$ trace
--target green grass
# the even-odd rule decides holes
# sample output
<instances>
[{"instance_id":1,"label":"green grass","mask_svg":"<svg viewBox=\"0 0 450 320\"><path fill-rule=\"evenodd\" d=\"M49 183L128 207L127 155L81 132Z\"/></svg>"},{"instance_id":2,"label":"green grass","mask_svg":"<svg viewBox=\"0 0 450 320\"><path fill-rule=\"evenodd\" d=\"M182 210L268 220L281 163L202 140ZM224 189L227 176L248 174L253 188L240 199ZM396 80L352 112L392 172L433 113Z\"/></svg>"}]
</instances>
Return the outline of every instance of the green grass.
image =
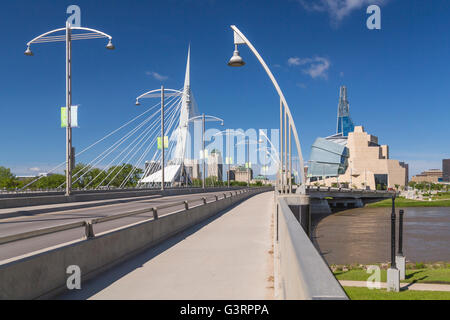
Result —
<instances>
[{"instance_id":1,"label":"green grass","mask_svg":"<svg viewBox=\"0 0 450 320\"><path fill-rule=\"evenodd\" d=\"M424 269L407 269L405 279L401 282L410 283L412 282L419 283L450 284L450 268L426 268ZM366 281L370 275L363 269L353 269L345 272L343 271L335 271L334 274L337 279L340 280ZM387 282L387 270L381 268L381 282Z\"/></svg>"},{"instance_id":2,"label":"green grass","mask_svg":"<svg viewBox=\"0 0 450 320\"><path fill-rule=\"evenodd\" d=\"M367 288L359 287L344 287L344 290L351 300L450 300L450 292L428 291L415 291L407 290L399 292L388 292L384 289L375 289L371 290Z\"/></svg>"},{"instance_id":3,"label":"green grass","mask_svg":"<svg viewBox=\"0 0 450 320\"><path fill-rule=\"evenodd\" d=\"M413 200L402 198L396 198L395 203L397 208L398 207L450 207L450 199L445 199L433 201L427 201ZM371 208L387 207L391 207L392 205L392 199L387 199L374 203L372 203L365 206Z\"/></svg>"}]
</instances>

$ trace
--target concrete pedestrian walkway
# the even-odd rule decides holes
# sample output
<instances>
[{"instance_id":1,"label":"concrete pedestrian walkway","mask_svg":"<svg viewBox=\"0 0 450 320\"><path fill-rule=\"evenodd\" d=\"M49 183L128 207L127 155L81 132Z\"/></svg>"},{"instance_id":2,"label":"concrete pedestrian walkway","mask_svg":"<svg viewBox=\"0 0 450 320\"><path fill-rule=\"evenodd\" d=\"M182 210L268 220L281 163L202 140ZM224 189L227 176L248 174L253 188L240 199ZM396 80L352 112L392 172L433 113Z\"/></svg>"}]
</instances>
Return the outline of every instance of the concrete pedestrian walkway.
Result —
<instances>
[{"instance_id":1,"label":"concrete pedestrian walkway","mask_svg":"<svg viewBox=\"0 0 450 320\"><path fill-rule=\"evenodd\" d=\"M273 283L273 191L257 195L229 209L143 253L91 280L81 284L82 289L70 292L58 298L65 299L218 299L274 299Z\"/></svg>"},{"instance_id":2,"label":"concrete pedestrian walkway","mask_svg":"<svg viewBox=\"0 0 450 320\"><path fill-rule=\"evenodd\" d=\"M427 291L433 291L450 292L450 285L440 284L413 283L400 283L400 290ZM367 287L366 281L356 281L343 280L339 281L342 286L355 287ZM385 288L387 287L386 283L380 283L381 288Z\"/></svg>"}]
</instances>

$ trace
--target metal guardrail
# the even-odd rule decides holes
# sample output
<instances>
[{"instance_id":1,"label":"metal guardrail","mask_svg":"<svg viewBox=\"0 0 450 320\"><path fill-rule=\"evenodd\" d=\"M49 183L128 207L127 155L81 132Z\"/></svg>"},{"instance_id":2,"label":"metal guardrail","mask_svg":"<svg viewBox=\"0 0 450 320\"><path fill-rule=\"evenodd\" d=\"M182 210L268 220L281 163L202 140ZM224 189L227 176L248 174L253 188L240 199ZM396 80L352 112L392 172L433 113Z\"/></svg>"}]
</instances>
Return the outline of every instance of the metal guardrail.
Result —
<instances>
[{"instance_id":1,"label":"metal guardrail","mask_svg":"<svg viewBox=\"0 0 450 320\"><path fill-rule=\"evenodd\" d=\"M115 192L138 191L161 191L160 187L150 188L142 188L128 187L126 188L111 188L89 189L83 189L77 188L72 190L74 194L94 193L109 192ZM64 189L46 189L24 190L16 190L0 189L0 195L14 195L23 194L30 195L28 194L48 193L52 193L65 194ZM165 190L173 190L196 189L202 189L202 186L186 186L184 187L165 187ZM227 186L205 186L208 188L223 188ZM243 187L236 186L230 188L241 188Z\"/></svg>"},{"instance_id":2,"label":"metal guardrail","mask_svg":"<svg viewBox=\"0 0 450 320\"><path fill-rule=\"evenodd\" d=\"M306 189L307 191L330 192L351 192L372 193L379 193L386 194L384 193L396 194L396 191L382 190L372 190L362 189L344 188L326 187L322 187L318 186L318 187L307 186Z\"/></svg>"},{"instance_id":3,"label":"metal guardrail","mask_svg":"<svg viewBox=\"0 0 450 320\"><path fill-rule=\"evenodd\" d=\"M207 197L198 198L190 201L185 201L177 202L150 208L142 209L100 218L96 218L91 220L78 222L35 230L17 234L0 237L0 244L10 243L11 242L28 239L40 236L83 227L85 228L85 235L89 240L95 236L92 225L138 215L145 213L153 212L153 219L158 219L158 211L161 210L184 205L185 210L189 210L189 203L196 202L202 199L203 203L200 205L205 205L212 202L221 200L254 190L261 189L259 188L254 188L252 189L242 189L230 192L230 191L222 193L220 200L218 194L213 197ZM214 200L209 202L207 201L212 198Z\"/></svg>"}]
</instances>

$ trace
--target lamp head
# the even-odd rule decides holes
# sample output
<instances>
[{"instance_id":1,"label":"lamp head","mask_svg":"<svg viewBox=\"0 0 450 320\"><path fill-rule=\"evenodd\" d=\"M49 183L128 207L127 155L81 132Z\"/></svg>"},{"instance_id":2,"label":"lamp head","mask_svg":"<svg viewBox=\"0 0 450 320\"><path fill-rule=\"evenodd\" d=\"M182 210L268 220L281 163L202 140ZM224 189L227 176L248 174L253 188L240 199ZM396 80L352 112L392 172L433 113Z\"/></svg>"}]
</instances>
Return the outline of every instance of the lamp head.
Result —
<instances>
[{"instance_id":1,"label":"lamp head","mask_svg":"<svg viewBox=\"0 0 450 320\"><path fill-rule=\"evenodd\" d=\"M33 56L33 52L31 51L30 46L28 46L24 54L27 56Z\"/></svg>"},{"instance_id":2,"label":"lamp head","mask_svg":"<svg viewBox=\"0 0 450 320\"><path fill-rule=\"evenodd\" d=\"M236 50L234 52L232 57L228 63L228 66L235 67L240 67L245 65L245 63L240 55L238 49L237 51L237 47Z\"/></svg>"},{"instance_id":3,"label":"lamp head","mask_svg":"<svg viewBox=\"0 0 450 320\"><path fill-rule=\"evenodd\" d=\"M113 44L111 39L110 39L106 47L108 50L114 50L115 48L115 46Z\"/></svg>"},{"instance_id":4,"label":"lamp head","mask_svg":"<svg viewBox=\"0 0 450 320\"><path fill-rule=\"evenodd\" d=\"M136 100L136 101L135 105L138 106L140 106L141 105L139 101L140 100Z\"/></svg>"}]
</instances>

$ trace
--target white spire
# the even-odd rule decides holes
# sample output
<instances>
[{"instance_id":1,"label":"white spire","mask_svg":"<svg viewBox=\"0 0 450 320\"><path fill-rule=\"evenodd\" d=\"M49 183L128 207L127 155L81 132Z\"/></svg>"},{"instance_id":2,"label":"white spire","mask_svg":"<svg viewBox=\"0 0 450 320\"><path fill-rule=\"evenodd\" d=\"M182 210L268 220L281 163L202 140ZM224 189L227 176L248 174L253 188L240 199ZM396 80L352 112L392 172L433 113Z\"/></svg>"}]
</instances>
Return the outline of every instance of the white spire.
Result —
<instances>
[{"instance_id":1,"label":"white spire","mask_svg":"<svg viewBox=\"0 0 450 320\"><path fill-rule=\"evenodd\" d=\"M180 118L179 125L177 129L177 143L174 155L174 163L183 163L184 161L186 148L188 129L190 112L191 110L191 101L190 78L190 46L189 44L188 52L186 70L184 89L184 93L182 99L182 105L180 113Z\"/></svg>"},{"instance_id":2,"label":"white spire","mask_svg":"<svg viewBox=\"0 0 450 320\"><path fill-rule=\"evenodd\" d=\"M187 61L185 77L184 90L186 90L190 88L190 46L189 44L188 52Z\"/></svg>"}]
</instances>

